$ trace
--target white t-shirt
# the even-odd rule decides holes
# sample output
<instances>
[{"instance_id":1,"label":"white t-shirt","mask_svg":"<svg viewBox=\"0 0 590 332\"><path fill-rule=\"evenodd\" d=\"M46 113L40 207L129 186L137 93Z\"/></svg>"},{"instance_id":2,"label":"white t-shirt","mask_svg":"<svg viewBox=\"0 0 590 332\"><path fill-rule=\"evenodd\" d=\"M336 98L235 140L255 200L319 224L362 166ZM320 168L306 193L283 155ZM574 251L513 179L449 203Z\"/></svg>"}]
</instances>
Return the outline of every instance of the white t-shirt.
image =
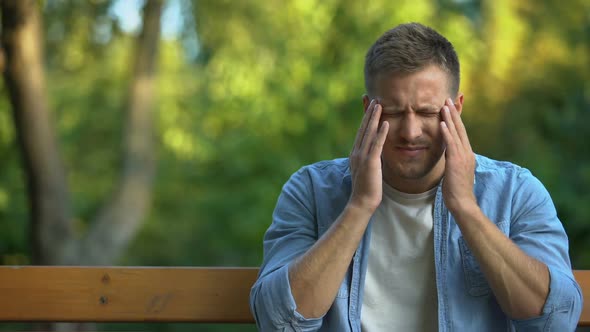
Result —
<instances>
[{"instance_id":1,"label":"white t-shirt","mask_svg":"<svg viewBox=\"0 0 590 332\"><path fill-rule=\"evenodd\" d=\"M437 294L434 262L433 231L433 211L436 188L421 194L408 194L400 192L383 183L383 200L373 215L369 258L364 288L364 294L361 315L362 332L399 331L438 331Z\"/></svg>"}]
</instances>

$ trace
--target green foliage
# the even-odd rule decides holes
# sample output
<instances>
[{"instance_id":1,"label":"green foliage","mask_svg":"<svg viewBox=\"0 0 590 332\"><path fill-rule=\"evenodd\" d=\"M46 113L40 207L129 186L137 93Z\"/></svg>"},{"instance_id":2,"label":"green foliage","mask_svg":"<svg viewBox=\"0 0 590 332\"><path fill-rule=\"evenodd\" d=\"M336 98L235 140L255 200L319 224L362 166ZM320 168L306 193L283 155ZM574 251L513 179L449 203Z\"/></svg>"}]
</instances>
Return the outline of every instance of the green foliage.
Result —
<instances>
[{"instance_id":1,"label":"green foliage","mask_svg":"<svg viewBox=\"0 0 590 332\"><path fill-rule=\"evenodd\" d=\"M177 39L162 40L158 82L157 123L158 170L150 216L120 264L139 265L258 265L261 259L261 241L281 186L295 170L306 163L348 155L362 112L364 52L384 30L402 22L419 21L437 28L454 43L462 62L462 89L466 101L464 116L475 151L496 158L514 161L530 169L547 185L571 240L572 259L576 268L590 268L590 252L585 245L590 237L590 149L588 145L590 116L590 5L584 0L569 1L567 6L556 0L539 1L373 1L366 3L352 0L226 1L182 1L184 27ZM113 188L119 170L122 131L134 36L122 31L107 11L114 1L47 1L45 12L48 89L80 228L84 229ZM4 264L27 261L27 208L25 187L7 98L1 98L0 103L0 255ZM191 57L186 47L195 35L199 41L197 57Z\"/></svg>"},{"instance_id":2,"label":"green foliage","mask_svg":"<svg viewBox=\"0 0 590 332\"><path fill-rule=\"evenodd\" d=\"M16 144L15 130L12 125L12 116L7 98L0 98L0 155L2 159L0 163L0 255L4 264L27 264L29 260L27 256L28 249L27 224L27 215L26 186L22 171L20 167L20 156ZM0 83L0 89L4 90L4 85Z\"/></svg>"}]
</instances>

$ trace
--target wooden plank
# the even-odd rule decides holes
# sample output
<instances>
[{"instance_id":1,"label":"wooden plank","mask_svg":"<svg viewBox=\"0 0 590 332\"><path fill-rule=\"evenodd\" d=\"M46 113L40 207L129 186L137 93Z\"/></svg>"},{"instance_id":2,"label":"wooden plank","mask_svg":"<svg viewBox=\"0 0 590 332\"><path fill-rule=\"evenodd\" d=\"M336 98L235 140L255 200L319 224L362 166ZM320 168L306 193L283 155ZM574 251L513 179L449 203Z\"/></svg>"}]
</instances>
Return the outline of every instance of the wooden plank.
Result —
<instances>
[{"instance_id":1,"label":"wooden plank","mask_svg":"<svg viewBox=\"0 0 590 332\"><path fill-rule=\"evenodd\" d=\"M25 267L4 266L0 268L0 296L4 299L0 303L0 321L70 321L119 322L208 322L253 323L254 321L249 309L248 301L250 289L257 277L258 268L224 268L132 267L51 267L29 266Z\"/></svg>"},{"instance_id":2,"label":"wooden plank","mask_svg":"<svg viewBox=\"0 0 590 332\"><path fill-rule=\"evenodd\" d=\"M574 276L576 280L580 286L583 294L584 304L578 326L590 326L590 270L574 270Z\"/></svg>"},{"instance_id":3,"label":"wooden plank","mask_svg":"<svg viewBox=\"0 0 590 332\"><path fill-rule=\"evenodd\" d=\"M164 267L80 267L0 266L0 295L4 301L0 301L0 321L83 321L106 322L137 322L254 323L248 304L249 292L257 276L258 268L198 268ZM575 270L573 274L583 290L584 305L578 326L590 326L590 270Z\"/></svg>"}]
</instances>

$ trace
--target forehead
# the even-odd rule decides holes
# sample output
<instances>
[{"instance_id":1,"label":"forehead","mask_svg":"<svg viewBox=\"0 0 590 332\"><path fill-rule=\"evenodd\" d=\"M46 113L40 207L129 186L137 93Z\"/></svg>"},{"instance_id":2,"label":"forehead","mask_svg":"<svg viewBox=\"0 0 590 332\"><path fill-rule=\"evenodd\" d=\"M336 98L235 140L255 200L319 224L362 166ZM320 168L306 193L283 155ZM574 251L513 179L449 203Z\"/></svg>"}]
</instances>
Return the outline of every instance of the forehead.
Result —
<instances>
[{"instance_id":1,"label":"forehead","mask_svg":"<svg viewBox=\"0 0 590 332\"><path fill-rule=\"evenodd\" d=\"M377 75L375 82L375 91L376 97L383 99L384 102L399 103L404 104L408 102L412 103L429 102L433 103L442 101L450 96L449 81L449 75L437 66L430 66L416 72L410 73L392 73Z\"/></svg>"}]
</instances>

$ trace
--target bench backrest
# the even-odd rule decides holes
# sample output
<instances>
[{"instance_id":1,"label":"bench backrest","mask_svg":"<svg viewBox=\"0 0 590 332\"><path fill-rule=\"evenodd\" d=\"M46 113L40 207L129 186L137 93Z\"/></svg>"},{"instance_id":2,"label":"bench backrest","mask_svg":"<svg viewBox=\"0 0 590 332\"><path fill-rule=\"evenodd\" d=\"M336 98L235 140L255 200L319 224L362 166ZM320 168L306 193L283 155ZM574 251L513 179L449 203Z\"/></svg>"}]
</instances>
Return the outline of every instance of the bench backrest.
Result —
<instances>
[{"instance_id":1,"label":"bench backrest","mask_svg":"<svg viewBox=\"0 0 590 332\"><path fill-rule=\"evenodd\" d=\"M249 291L257 276L258 268L122 267L84 267L0 266L0 294L5 300L0 302L0 321L55 321L88 322L164 322L223 323L254 323L248 304ZM585 305L579 322L579 326L590 326L590 271L578 270L573 272L583 290Z\"/></svg>"},{"instance_id":2,"label":"bench backrest","mask_svg":"<svg viewBox=\"0 0 590 332\"><path fill-rule=\"evenodd\" d=\"M39 266L13 267L2 266L0 270L0 297L9 300L0 301L0 321L77 321L104 322L177 322L254 323L248 302L250 288L256 279L258 268L248 268L112 267L43 267Z\"/></svg>"}]
</instances>

